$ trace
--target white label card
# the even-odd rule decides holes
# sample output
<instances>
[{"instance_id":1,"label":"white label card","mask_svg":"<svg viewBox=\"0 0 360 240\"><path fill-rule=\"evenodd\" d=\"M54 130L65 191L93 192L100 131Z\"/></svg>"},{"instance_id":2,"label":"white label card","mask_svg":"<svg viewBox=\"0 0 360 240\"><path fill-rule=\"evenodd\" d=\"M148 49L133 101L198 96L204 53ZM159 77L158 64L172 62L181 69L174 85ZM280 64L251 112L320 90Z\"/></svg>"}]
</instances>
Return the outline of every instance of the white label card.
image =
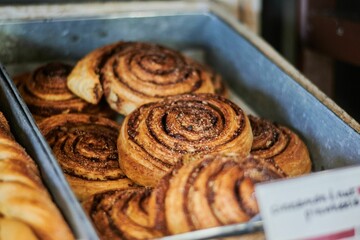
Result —
<instances>
[{"instance_id":1,"label":"white label card","mask_svg":"<svg viewBox=\"0 0 360 240\"><path fill-rule=\"evenodd\" d=\"M356 166L310 174L305 176L266 183L258 184L255 189L261 215L264 222L264 226L266 237L270 240L295 239L318 240L353 239L360 239L360 166Z\"/></svg>"}]
</instances>

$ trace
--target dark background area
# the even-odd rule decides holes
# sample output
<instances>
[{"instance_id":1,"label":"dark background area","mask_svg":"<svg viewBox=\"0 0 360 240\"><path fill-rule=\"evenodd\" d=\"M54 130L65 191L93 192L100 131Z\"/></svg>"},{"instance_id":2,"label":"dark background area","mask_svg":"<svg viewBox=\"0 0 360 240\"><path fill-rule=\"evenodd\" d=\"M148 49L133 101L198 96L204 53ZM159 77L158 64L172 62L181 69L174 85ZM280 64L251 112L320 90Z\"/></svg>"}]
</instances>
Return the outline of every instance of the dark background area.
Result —
<instances>
[{"instance_id":1,"label":"dark background area","mask_svg":"<svg viewBox=\"0 0 360 240\"><path fill-rule=\"evenodd\" d=\"M263 5L261 19L261 36L325 93L330 97L356 120L360 122L360 0L274 0L268 1L262 0Z\"/></svg>"}]
</instances>

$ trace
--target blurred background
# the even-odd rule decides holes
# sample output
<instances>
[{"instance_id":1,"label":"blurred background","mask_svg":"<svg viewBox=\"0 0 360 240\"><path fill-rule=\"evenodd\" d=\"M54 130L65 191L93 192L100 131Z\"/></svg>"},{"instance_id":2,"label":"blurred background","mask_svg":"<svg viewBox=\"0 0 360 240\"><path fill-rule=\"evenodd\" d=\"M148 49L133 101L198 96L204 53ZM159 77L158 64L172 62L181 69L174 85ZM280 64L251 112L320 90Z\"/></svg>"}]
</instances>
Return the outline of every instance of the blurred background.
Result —
<instances>
[{"instance_id":1,"label":"blurred background","mask_svg":"<svg viewBox=\"0 0 360 240\"><path fill-rule=\"evenodd\" d=\"M330 97L356 120L360 123L360 0L213 0L222 5L227 11L244 24L252 31L259 35L308 78L326 94ZM42 3L50 4L55 3L68 4L86 2L112 2L108 0L23 0L0 0L0 6L9 5L37 4Z\"/></svg>"},{"instance_id":2,"label":"blurred background","mask_svg":"<svg viewBox=\"0 0 360 240\"><path fill-rule=\"evenodd\" d=\"M227 4L230 9L238 9L234 13L236 17L264 39L326 94L359 122L360 118L360 0L232 0L218 1Z\"/></svg>"}]
</instances>

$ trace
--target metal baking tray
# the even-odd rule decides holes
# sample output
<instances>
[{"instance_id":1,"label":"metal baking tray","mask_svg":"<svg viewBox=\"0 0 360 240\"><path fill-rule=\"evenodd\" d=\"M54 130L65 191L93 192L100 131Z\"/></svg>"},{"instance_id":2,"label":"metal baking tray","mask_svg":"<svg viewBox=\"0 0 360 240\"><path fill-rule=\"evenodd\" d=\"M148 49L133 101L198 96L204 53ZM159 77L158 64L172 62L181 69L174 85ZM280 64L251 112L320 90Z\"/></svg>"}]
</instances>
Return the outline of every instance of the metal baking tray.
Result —
<instances>
[{"instance_id":1,"label":"metal baking tray","mask_svg":"<svg viewBox=\"0 0 360 240\"><path fill-rule=\"evenodd\" d=\"M288 126L300 135L308 147L313 161L313 170L318 171L360 164L360 125L278 54L266 43L233 18L219 5L211 1L199 2L170 1L172 2L150 2L142 3L136 2L88 3L78 4L19 6L0 8L0 61L11 74L17 71L30 69L40 63L57 60L74 62L95 48L120 40L156 42L186 52L194 53L222 75L236 98L256 114ZM43 172L44 178L61 209L78 237L86 239L96 238L94 231L76 202L49 148L40 134L25 105L4 73L1 77L6 83L2 83L2 92L11 91L12 96L1 97L1 104L6 104L11 108L8 112L12 119L17 119L14 125L22 127L17 130L16 134L24 139L22 143L30 148L33 153L40 148L46 155L33 154L43 171L49 163L54 174ZM262 222L257 219L253 222L198 231L172 237L183 239L200 239L242 234L249 232L262 231Z\"/></svg>"}]
</instances>

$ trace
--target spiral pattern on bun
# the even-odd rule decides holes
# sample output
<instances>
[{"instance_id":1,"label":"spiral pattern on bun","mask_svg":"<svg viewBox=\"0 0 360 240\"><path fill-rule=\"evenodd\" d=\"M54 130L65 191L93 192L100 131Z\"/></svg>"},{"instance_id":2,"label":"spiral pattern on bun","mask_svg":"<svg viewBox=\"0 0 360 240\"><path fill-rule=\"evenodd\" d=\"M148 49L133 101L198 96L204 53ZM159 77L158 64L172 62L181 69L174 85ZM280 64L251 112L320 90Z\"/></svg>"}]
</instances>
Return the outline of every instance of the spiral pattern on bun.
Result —
<instances>
[{"instance_id":1,"label":"spiral pattern on bun","mask_svg":"<svg viewBox=\"0 0 360 240\"><path fill-rule=\"evenodd\" d=\"M117 147L117 139L119 132L119 125L110 119L83 114L60 114L44 119L39 125L39 127L52 149L54 154L57 159L71 186L78 197L81 200L99 191L109 189L130 187L135 184L127 178L119 167Z\"/></svg>"},{"instance_id":2,"label":"spiral pattern on bun","mask_svg":"<svg viewBox=\"0 0 360 240\"><path fill-rule=\"evenodd\" d=\"M220 96L213 94L187 94L169 97L160 102L147 104L142 106L126 117L121 128L118 140L118 145L120 161L120 166L128 177L141 185L150 186L155 186L161 177L167 173L183 155L190 154L190 155L205 154L221 152L234 152L244 156L249 154L252 142L252 135L249 121L242 109L230 101Z\"/></svg>"},{"instance_id":3,"label":"spiral pattern on bun","mask_svg":"<svg viewBox=\"0 0 360 240\"><path fill-rule=\"evenodd\" d=\"M154 228L151 224L149 217L148 201L150 196L151 191L149 189L141 188L135 188L135 189L111 191L102 192L95 195L83 202L83 206L86 212L95 225L101 239L151 239L161 237L162 233Z\"/></svg>"},{"instance_id":4,"label":"spiral pattern on bun","mask_svg":"<svg viewBox=\"0 0 360 240\"><path fill-rule=\"evenodd\" d=\"M159 226L163 226L163 230L170 234L176 234L201 229L237 223L245 222L257 214L259 211L254 192L254 185L257 183L281 178L285 176L275 167L262 159L251 156L245 158L236 154L217 154L198 157L187 156L180 162L175 167L172 172L163 177L157 186L154 190L149 203L150 215L154 225Z\"/></svg>"},{"instance_id":5,"label":"spiral pattern on bun","mask_svg":"<svg viewBox=\"0 0 360 240\"><path fill-rule=\"evenodd\" d=\"M267 159L280 168L289 176L298 176L311 172L311 161L307 147L297 134L285 127L278 124L275 124L267 120L252 116L249 116L254 138L251 151L252 155Z\"/></svg>"},{"instance_id":6,"label":"spiral pattern on bun","mask_svg":"<svg viewBox=\"0 0 360 240\"><path fill-rule=\"evenodd\" d=\"M50 116L63 113L81 113L99 114L105 116L115 116L114 112L102 101L100 105L94 105L87 102L76 96L68 89L66 83L68 74L72 71L72 66L67 64L57 62L53 62L41 66L32 72L19 75L14 78L16 84L22 97L32 113L35 119L39 121Z\"/></svg>"},{"instance_id":7,"label":"spiral pattern on bun","mask_svg":"<svg viewBox=\"0 0 360 240\"><path fill-rule=\"evenodd\" d=\"M120 42L102 47L95 50L80 60L71 73L68 78L68 86L74 93L89 102L96 104L104 93L111 108L122 114L127 115L138 107L146 103L158 101L168 96L189 93L214 93L215 91L224 92L220 76L215 73L206 67L183 55L179 52L166 47L155 44L136 42Z\"/></svg>"}]
</instances>

